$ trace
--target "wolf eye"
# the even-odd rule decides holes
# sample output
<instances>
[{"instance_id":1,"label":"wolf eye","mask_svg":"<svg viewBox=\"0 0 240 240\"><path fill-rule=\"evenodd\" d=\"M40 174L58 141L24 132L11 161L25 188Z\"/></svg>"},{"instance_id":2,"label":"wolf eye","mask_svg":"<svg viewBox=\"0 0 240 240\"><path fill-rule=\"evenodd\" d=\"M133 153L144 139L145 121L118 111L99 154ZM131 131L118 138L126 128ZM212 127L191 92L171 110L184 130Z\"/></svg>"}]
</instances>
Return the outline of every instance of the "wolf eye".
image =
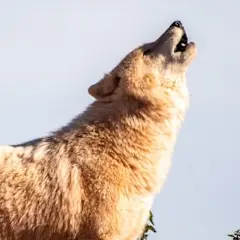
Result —
<instances>
[{"instance_id":1,"label":"wolf eye","mask_svg":"<svg viewBox=\"0 0 240 240\"><path fill-rule=\"evenodd\" d=\"M153 49L150 48L146 49L143 53L143 55L147 55L151 54L152 50Z\"/></svg>"},{"instance_id":2,"label":"wolf eye","mask_svg":"<svg viewBox=\"0 0 240 240\"><path fill-rule=\"evenodd\" d=\"M121 78L120 76L116 75L115 78L116 85L118 85Z\"/></svg>"}]
</instances>

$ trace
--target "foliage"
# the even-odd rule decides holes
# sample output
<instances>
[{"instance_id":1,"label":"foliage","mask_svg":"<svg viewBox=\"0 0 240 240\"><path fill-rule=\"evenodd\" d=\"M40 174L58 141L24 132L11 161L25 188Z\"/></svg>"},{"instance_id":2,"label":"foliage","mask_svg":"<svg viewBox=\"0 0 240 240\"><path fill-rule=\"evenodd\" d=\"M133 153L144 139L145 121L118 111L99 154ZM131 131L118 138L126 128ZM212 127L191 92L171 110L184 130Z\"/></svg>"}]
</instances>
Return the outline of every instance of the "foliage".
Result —
<instances>
[{"instance_id":1,"label":"foliage","mask_svg":"<svg viewBox=\"0 0 240 240\"><path fill-rule=\"evenodd\" d=\"M240 240L240 229L236 231L231 234L229 234L227 235L233 239L231 240Z\"/></svg>"},{"instance_id":2,"label":"foliage","mask_svg":"<svg viewBox=\"0 0 240 240\"><path fill-rule=\"evenodd\" d=\"M149 219L147 224L146 225L144 232L141 238L137 240L147 240L148 238L149 233L152 232L156 233L156 231L154 227L153 215L151 211L150 212ZM240 229L239 229L234 232L230 234L227 235L233 239L231 240L240 240Z\"/></svg>"},{"instance_id":3,"label":"foliage","mask_svg":"<svg viewBox=\"0 0 240 240\"><path fill-rule=\"evenodd\" d=\"M154 232L155 233L156 231L154 227L153 215L151 211L150 212L149 219L144 231L144 232L141 238L137 240L147 240L148 236L150 232Z\"/></svg>"}]
</instances>

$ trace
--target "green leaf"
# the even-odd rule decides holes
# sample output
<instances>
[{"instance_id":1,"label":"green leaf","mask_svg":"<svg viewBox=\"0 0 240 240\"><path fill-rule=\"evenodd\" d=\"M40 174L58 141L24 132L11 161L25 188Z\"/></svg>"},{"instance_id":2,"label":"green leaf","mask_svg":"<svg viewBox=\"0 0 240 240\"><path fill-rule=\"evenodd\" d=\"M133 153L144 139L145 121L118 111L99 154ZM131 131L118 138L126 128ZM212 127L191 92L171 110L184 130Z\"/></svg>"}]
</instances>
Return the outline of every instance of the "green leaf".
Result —
<instances>
[{"instance_id":1,"label":"green leaf","mask_svg":"<svg viewBox=\"0 0 240 240\"><path fill-rule=\"evenodd\" d=\"M155 233L156 233L156 231L154 227L149 225L148 226L148 230L150 230Z\"/></svg>"},{"instance_id":2,"label":"green leaf","mask_svg":"<svg viewBox=\"0 0 240 240\"><path fill-rule=\"evenodd\" d=\"M240 240L240 229L231 234L229 234L227 235L233 239L231 240Z\"/></svg>"},{"instance_id":3,"label":"green leaf","mask_svg":"<svg viewBox=\"0 0 240 240\"><path fill-rule=\"evenodd\" d=\"M137 240L147 240L149 231L156 233L156 229L154 227L153 215L151 211L150 210L149 216L149 220L148 218L149 223L146 224L144 232L141 238Z\"/></svg>"},{"instance_id":4,"label":"green leaf","mask_svg":"<svg viewBox=\"0 0 240 240\"><path fill-rule=\"evenodd\" d=\"M154 225L153 216L152 212L150 210L150 213L149 220L152 225Z\"/></svg>"}]
</instances>

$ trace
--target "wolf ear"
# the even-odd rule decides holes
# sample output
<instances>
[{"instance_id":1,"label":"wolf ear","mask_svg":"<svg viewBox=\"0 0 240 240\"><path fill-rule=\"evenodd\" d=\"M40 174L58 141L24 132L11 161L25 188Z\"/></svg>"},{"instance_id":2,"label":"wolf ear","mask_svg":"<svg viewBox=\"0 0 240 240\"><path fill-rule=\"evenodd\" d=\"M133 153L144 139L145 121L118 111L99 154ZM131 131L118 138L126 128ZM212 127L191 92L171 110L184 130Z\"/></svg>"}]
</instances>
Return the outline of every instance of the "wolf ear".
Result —
<instances>
[{"instance_id":1,"label":"wolf ear","mask_svg":"<svg viewBox=\"0 0 240 240\"><path fill-rule=\"evenodd\" d=\"M102 99L106 97L109 97L114 91L117 87L119 83L120 79L121 78L117 76L113 76L109 74L110 75L106 75L105 77L95 84L89 87L88 91L90 95L97 99Z\"/></svg>"}]
</instances>

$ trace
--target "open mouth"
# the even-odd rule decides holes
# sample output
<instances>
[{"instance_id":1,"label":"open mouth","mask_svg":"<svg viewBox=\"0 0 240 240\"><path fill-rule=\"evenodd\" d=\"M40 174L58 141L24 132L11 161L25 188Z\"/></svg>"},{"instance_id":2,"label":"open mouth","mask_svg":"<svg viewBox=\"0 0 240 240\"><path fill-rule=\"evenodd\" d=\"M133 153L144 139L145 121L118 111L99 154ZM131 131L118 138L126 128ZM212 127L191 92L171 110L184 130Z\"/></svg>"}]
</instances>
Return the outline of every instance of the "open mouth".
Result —
<instances>
[{"instance_id":1,"label":"open mouth","mask_svg":"<svg viewBox=\"0 0 240 240\"><path fill-rule=\"evenodd\" d=\"M146 44L143 47L143 55L158 55L161 50L162 50L161 45L164 45L166 48L165 44L164 43L168 41L171 49L171 53L173 51L176 53L181 53L185 52L187 47L187 46L192 43L188 43L188 37L185 30L183 25L182 25L181 21L174 21L161 37L159 38L154 42ZM182 30L181 31L174 29L172 28L179 28ZM181 39L177 42L180 36L181 36ZM169 41L168 40L169 38L173 39Z\"/></svg>"},{"instance_id":2,"label":"open mouth","mask_svg":"<svg viewBox=\"0 0 240 240\"><path fill-rule=\"evenodd\" d=\"M178 44L177 44L175 49L174 52L184 52L188 44L188 38L185 31L184 32L184 33L181 39Z\"/></svg>"}]
</instances>

